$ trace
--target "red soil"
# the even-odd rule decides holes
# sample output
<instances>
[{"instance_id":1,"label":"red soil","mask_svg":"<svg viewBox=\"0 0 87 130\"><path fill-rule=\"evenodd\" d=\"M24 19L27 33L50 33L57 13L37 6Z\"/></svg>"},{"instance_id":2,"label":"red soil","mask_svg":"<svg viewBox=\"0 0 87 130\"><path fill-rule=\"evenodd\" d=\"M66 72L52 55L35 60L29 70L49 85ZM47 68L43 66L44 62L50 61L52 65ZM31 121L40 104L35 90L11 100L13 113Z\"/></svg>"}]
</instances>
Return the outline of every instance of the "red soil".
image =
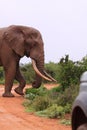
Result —
<instances>
[{"instance_id":1,"label":"red soil","mask_svg":"<svg viewBox=\"0 0 87 130\"><path fill-rule=\"evenodd\" d=\"M59 121L54 119L50 119L39 117L33 114L27 113L26 114L25 109L22 104L24 100L24 97L18 95L12 90L13 94L14 92L15 97L13 98L4 98L3 99L2 94L4 90L4 86L2 84L0 87L0 130L71 130L71 127L69 126L61 125ZM50 88L54 86L52 85L48 84L50 85L44 85L48 87L46 88ZM13 88L14 89L15 85Z\"/></svg>"}]
</instances>

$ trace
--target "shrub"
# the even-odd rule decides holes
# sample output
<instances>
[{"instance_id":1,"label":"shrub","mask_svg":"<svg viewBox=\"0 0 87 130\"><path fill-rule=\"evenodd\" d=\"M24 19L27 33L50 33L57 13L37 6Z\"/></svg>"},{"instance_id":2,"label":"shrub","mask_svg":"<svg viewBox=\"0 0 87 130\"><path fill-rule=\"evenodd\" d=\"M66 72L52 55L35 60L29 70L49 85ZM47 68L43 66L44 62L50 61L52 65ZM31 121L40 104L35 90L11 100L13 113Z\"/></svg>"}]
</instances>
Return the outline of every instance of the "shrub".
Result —
<instances>
[{"instance_id":1,"label":"shrub","mask_svg":"<svg viewBox=\"0 0 87 130\"><path fill-rule=\"evenodd\" d=\"M67 119L69 120L63 119L59 122L62 124L67 125L71 125L71 120Z\"/></svg>"},{"instance_id":2,"label":"shrub","mask_svg":"<svg viewBox=\"0 0 87 130\"><path fill-rule=\"evenodd\" d=\"M57 100L56 98L56 103L59 105L63 106L67 105L67 103L72 105L73 102L78 94L79 90L79 86L77 85L73 86L72 86L66 89L63 93L59 93Z\"/></svg>"},{"instance_id":3,"label":"shrub","mask_svg":"<svg viewBox=\"0 0 87 130\"><path fill-rule=\"evenodd\" d=\"M23 102L23 106L26 108L29 107L30 103L30 102L31 101L27 100Z\"/></svg>"},{"instance_id":4,"label":"shrub","mask_svg":"<svg viewBox=\"0 0 87 130\"><path fill-rule=\"evenodd\" d=\"M35 96L37 97L33 100L32 105L32 106L35 110L36 111L40 111L45 109L51 105L51 101L48 96Z\"/></svg>"},{"instance_id":5,"label":"shrub","mask_svg":"<svg viewBox=\"0 0 87 130\"><path fill-rule=\"evenodd\" d=\"M26 88L25 94L30 94L31 93L36 95L36 94L38 90L39 89L31 88Z\"/></svg>"},{"instance_id":6,"label":"shrub","mask_svg":"<svg viewBox=\"0 0 87 130\"><path fill-rule=\"evenodd\" d=\"M46 115L51 118L57 118L62 117L65 113L69 113L71 112L71 108L72 104L76 97L78 93L79 89L79 80L82 73L86 70L87 70L87 56L82 59L81 62L74 62L71 60L69 60L69 56L67 55L66 54L65 58L61 58L60 62L58 63L53 63L51 62L47 64L45 64L46 71L57 80L60 85L60 86L57 87L50 90L48 90L43 86L37 89L32 88L28 89L26 89L25 96L28 99L25 105L28 109L26 110L30 110L31 109L35 111L39 111L37 113L44 115ZM23 73L25 78L27 81L27 83L31 83L33 80L34 76L34 72L33 72L30 64L28 65L21 66L21 69ZM2 69L1 72L0 76L2 77Z\"/></svg>"},{"instance_id":7,"label":"shrub","mask_svg":"<svg viewBox=\"0 0 87 130\"><path fill-rule=\"evenodd\" d=\"M28 93L30 94L26 94L25 97L26 99L33 100L34 99L36 95L32 93Z\"/></svg>"},{"instance_id":8,"label":"shrub","mask_svg":"<svg viewBox=\"0 0 87 130\"><path fill-rule=\"evenodd\" d=\"M0 79L0 84L4 84L5 83L5 79Z\"/></svg>"},{"instance_id":9,"label":"shrub","mask_svg":"<svg viewBox=\"0 0 87 130\"><path fill-rule=\"evenodd\" d=\"M53 118L59 118L63 117L65 113L63 107L61 106L57 106L57 104L53 104L52 106L47 109L48 115L47 113L48 117Z\"/></svg>"},{"instance_id":10,"label":"shrub","mask_svg":"<svg viewBox=\"0 0 87 130\"><path fill-rule=\"evenodd\" d=\"M71 112L71 108L72 104L78 93L78 87L79 89L78 85L76 86L72 86L66 89L64 90L66 91L61 91L60 89L60 93L58 88L54 88L50 90L48 90L42 86L41 88L35 89L31 88L27 89L26 90L25 94L26 93L25 97L29 99L28 102L29 103L25 103L27 110L27 111L31 111L32 110L41 116L46 116L52 118L59 118L63 117L65 113L69 113Z\"/></svg>"},{"instance_id":11,"label":"shrub","mask_svg":"<svg viewBox=\"0 0 87 130\"><path fill-rule=\"evenodd\" d=\"M75 62L69 59L69 55L65 55L65 57L61 58L59 62L57 63L50 62L46 64L45 63L45 68L48 73L58 81L58 83L60 83L64 92L65 88L71 86L72 84L74 85L79 83L79 79L82 73L87 70L87 56L86 56L80 61ZM23 74L25 78L27 83L32 83L33 80L35 76L35 74L31 64L30 63L28 64L24 64L26 65L21 64L20 67ZM3 71L1 67L0 72L0 80L1 78L2 76L3 78ZM45 79L44 82L47 82Z\"/></svg>"},{"instance_id":12,"label":"shrub","mask_svg":"<svg viewBox=\"0 0 87 130\"><path fill-rule=\"evenodd\" d=\"M58 104L54 104L52 105L43 111L39 112L39 115L45 115L50 118L59 118L63 117L65 113L63 107L61 106L56 105Z\"/></svg>"},{"instance_id":13,"label":"shrub","mask_svg":"<svg viewBox=\"0 0 87 130\"><path fill-rule=\"evenodd\" d=\"M37 92L38 90L34 88L27 88L25 92L25 98L31 100L33 100L37 94Z\"/></svg>"},{"instance_id":14,"label":"shrub","mask_svg":"<svg viewBox=\"0 0 87 130\"><path fill-rule=\"evenodd\" d=\"M58 85L58 86L51 89L50 92L55 92L53 93L62 92L62 86Z\"/></svg>"},{"instance_id":15,"label":"shrub","mask_svg":"<svg viewBox=\"0 0 87 130\"><path fill-rule=\"evenodd\" d=\"M79 84L79 80L81 75L83 71L83 70L80 64L78 63L80 62L74 62L70 60L69 61L69 57L67 54L65 58L63 58L62 62L60 59L60 63L58 65L60 66L59 73L59 79L58 79L60 83L63 88L63 91L68 87L72 85L74 85Z\"/></svg>"},{"instance_id":16,"label":"shrub","mask_svg":"<svg viewBox=\"0 0 87 130\"><path fill-rule=\"evenodd\" d=\"M41 87L37 89L38 88L27 88L25 91L25 98L30 99L28 100L33 100L37 95L40 96L44 95L43 96L47 93L48 93L48 90L42 85Z\"/></svg>"},{"instance_id":17,"label":"shrub","mask_svg":"<svg viewBox=\"0 0 87 130\"><path fill-rule=\"evenodd\" d=\"M65 107L64 105L64 112L66 113L70 113L71 111L72 105L68 103L67 103Z\"/></svg>"},{"instance_id":18,"label":"shrub","mask_svg":"<svg viewBox=\"0 0 87 130\"><path fill-rule=\"evenodd\" d=\"M51 75L51 76L57 80L58 78L58 70L59 72L58 64L56 63L50 62L46 64L45 63L46 72ZM43 82L48 82L46 80Z\"/></svg>"}]
</instances>

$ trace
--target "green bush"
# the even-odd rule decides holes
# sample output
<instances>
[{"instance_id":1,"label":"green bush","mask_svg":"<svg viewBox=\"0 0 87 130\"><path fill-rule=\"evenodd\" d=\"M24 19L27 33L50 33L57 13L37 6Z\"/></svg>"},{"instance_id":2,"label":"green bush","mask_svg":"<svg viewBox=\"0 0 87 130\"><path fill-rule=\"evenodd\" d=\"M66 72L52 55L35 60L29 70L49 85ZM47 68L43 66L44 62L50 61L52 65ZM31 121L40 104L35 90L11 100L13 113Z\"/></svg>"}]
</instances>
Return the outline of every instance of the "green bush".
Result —
<instances>
[{"instance_id":1,"label":"green bush","mask_svg":"<svg viewBox=\"0 0 87 130\"><path fill-rule=\"evenodd\" d=\"M29 100L27 100L23 102L23 106L26 108L30 107L30 103L31 104Z\"/></svg>"},{"instance_id":2,"label":"green bush","mask_svg":"<svg viewBox=\"0 0 87 130\"><path fill-rule=\"evenodd\" d=\"M67 125L71 125L71 120L70 119L66 120L68 119L63 119L59 122L62 124Z\"/></svg>"},{"instance_id":3,"label":"green bush","mask_svg":"<svg viewBox=\"0 0 87 130\"><path fill-rule=\"evenodd\" d=\"M48 95L48 90L42 85L41 87L37 89L33 88L27 88L25 92L25 98L29 99L31 101L29 102L30 108L32 107L35 111L40 111L46 109L49 105L50 107L51 100Z\"/></svg>"},{"instance_id":4,"label":"green bush","mask_svg":"<svg viewBox=\"0 0 87 130\"><path fill-rule=\"evenodd\" d=\"M63 107L61 106L56 105L58 104L54 104L52 105L46 109L45 110L36 112L37 115L45 117L54 118L60 118L64 117L65 113Z\"/></svg>"},{"instance_id":5,"label":"green bush","mask_svg":"<svg viewBox=\"0 0 87 130\"><path fill-rule=\"evenodd\" d=\"M47 73L51 75L51 76L57 80L58 80L58 77L59 67L57 63L50 62L46 64L45 63L45 68ZM43 82L48 82L46 80Z\"/></svg>"},{"instance_id":6,"label":"green bush","mask_svg":"<svg viewBox=\"0 0 87 130\"><path fill-rule=\"evenodd\" d=\"M47 109L47 114L49 118L60 118L64 116L65 112L64 113L64 108L61 106L57 106L57 104L54 104Z\"/></svg>"},{"instance_id":7,"label":"green bush","mask_svg":"<svg viewBox=\"0 0 87 130\"><path fill-rule=\"evenodd\" d=\"M0 67L0 84L4 84L5 82L4 76L4 72L3 67Z\"/></svg>"},{"instance_id":8,"label":"green bush","mask_svg":"<svg viewBox=\"0 0 87 130\"><path fill-rule=\"evenodd\" d=\"M71 111L72 104L76 97L78 93L78 88L80 87L76 86L72 86L68 88L64 91L63 91L58 92L60 91L56 88L54 88L50 90L48 90L42 86L41 88L37 89L32 90L34 89L32 88L26 89L26 96L25 94L26 98L30 99L28 101L28 103L25 103L27 110L28 111L34 110L33 111L37 114L41 116L46 116L50 118L59 118L63 117L66 113L70 113Z\"/></svg>"},{"instance_id":9,"label":"green bush","mask_svg":"<svg viewBox=\"0 0 87 130\"><path fill-rule=\"evenodd\" d=\"M62 92L62 86L58 85L58 86L51 89L50 92L55 92L53 93Z\"/></svg>"},{"instance_id":10,"label":"green bush","mask_svg":"<svg viewBox=\"0 0 87 130\"><path fill-rule=\"evenodd\" d=\"M36 95L32 93L28 93L30 94L26 94L25 97L26 99L33 100L34 99Z\"/></svg>"},{"instance_id":11,"label":"green bush","mask_svg":"<svg viewBox=\"0 0 87 130\"><path fill-rule=\"evenodd\" d=\"M69 57L67 54L65 58L63 58L62 62L60 59L60 63L58 65L60 66L59 73L59 80L58 78L60 85L61 83L61 85L63 89L63 91L68 87L72 85L74 85L79 84L79 80L81 75L83 72L83 70L79 62L74 62L70 60L69 61Z\"/></svg>"},{"instance_id":12,"label":"green bush","mask_svg":"<svg viewBox=\"0 0 87 130\"><path fill-rule=\"evenodd\" d=\"M86 56L80 61L75 62L69 59L69 55L65 55L65 57L61 58L59 62L57 63L50 62L45 64L45 68L47 72L61 84L63 91L68 87L72 85L74 85L79 84L79 80L82 73L87 70L87 56ZM34 81L35 74L31 64L30 63L28 64L23 65L23 64L20 65L21 71L23 74L25 78L27 83L32 83L33 79ZM0 72L0 78L3 77L3 71L1 67ZM44 80L44 82L49 82L45 80Z\"/></svg>"},{"instance_id":13,"label":"green bush","mask_svg":"<svg viewBox=\"0 0 87 130\"><path fill-rule=\"evenodd\" d=\"M47 93L48 93L48 90L42 85L41 87L37 89L38 88L26 88L25 93L25 98L30 99L30 100L34 99L34 97L38 95L38 96L42 95L40 96L44 95L43 96Z\"/></svg>"},{"instance_id":14,"label":"green bush","mask_svg":"<svg viewBox=\"0 0 87 130\"><path fill-rule=\"evenodd\" d=\"M48 96L35 96L37 97L33 100L32 105L32 106L35 110L36 111L41 111L45 109L51 105L51 101Z\"/></svg>"},{"instance_id":15,"label":"green bush","mask_svg":"<svg viewBox=\"0 0 87 130\"><path fill-rule=\"evenodd\" d=\"M47 87L46 89L43 85L39 88L38 87L37 95L42 96L47 95L49 91L48 91Z\"/></svg>"},{"instance_id":16,"label":"green bush","mask_svg":"<svg viewBox=\"0 0 87 130\"><path fill-rule=\"evenodd\" d=\"M58 105L65 106L67 105L67 103L72 105L73 102L78 94L79 90L79 85L74 85L76 86L72 86L66 89L65 90L63 93L59 93L58 98L57 97L56 102Z\"/></svg>"},{"instance_id":17,"label":"green bush","mask_svg":"<svg viewBox=\"0 0 87 130\"><path fill-rule=\"evenodd\" d=\"M0 79L0 84L5 84L5 79Z\"/></svg>"},{"instance_id":18,"label":"green bush","mask_svg":"<svg viewBox=\"0 0 87 130\"><path fill-rule=\"evenodd\" d=\"M67 113L71 113L72 105L68 103L67 103L65 107L64 105L64 112Z\"/></svg>"},{"instance_id":19,"label":"green bush","mask_svg":"<svg viewBox=\"0 0 87 130\"><path fill-rule=\"evenodd\" d=\"M26 88L25 94L27 94L31 93L36 95L36 94L38 90L39 89L31 88Z\"/></svg>"},{"instance_id":20,"label":"green bush","mask_svg":"<svg viewBox=\"0 0 87 130\"><path fill-rule=\"evenodd\" d=\"M25 98L31 100L32 100L36 97L38 89L32 88L26 88L25 94Z\"/></svg>"},{"instance_id":21,"label":"green bush","mask_svg":"<svg viewBox=\"0 0 87 130\"><path fill-rule=\"evenodd\" d=\"M32 88L28 89L26 89L25 96L25 98L29 99L25 102L25 106L26 106L28 111L32 110L38 114L43 116L47 116L51 118L58 118L63 117L64 114L72 112L71 111L72 104L78 94L79 90L79 80L82 73L86 70L87 70L87 56L84 58L79 62L74 62L70 60L68 55L66 55L65 58L62 58L59 63L53 63L51 62L47 64L45 64L46 71L57 80L60 85L60 86L57 87L50 90L48 90L43 86L37 89ZM22 70L27 80L29 80L29 83L31 83L34 77L34 76L31 70L32 70L30 65L25 65L27 66L22 66L21 70ZM30 74L30 78L29 76Z\"/></svg>"}]
</instances>

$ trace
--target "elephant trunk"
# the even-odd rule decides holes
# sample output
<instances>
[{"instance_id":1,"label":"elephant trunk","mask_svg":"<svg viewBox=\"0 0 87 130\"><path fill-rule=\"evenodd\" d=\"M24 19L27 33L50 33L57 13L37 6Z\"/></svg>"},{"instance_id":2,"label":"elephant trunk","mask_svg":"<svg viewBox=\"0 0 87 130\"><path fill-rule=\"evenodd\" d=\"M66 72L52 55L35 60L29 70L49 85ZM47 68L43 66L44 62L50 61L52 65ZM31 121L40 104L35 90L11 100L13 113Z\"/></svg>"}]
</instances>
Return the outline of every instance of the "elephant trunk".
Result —
<instances>
[{"instance_id":1,"label":"elephant trunk","mask_svg":"<svg viewBox=\"0 0 87 130\"><path fill-rule=\"evenodd\" d=\"M36 62L36 61L32 59L32 64L34 69L36 73L36 78L32 85L34 88L39 88L41 84L42 80L43 77L45 80L52 81L57 81L48 74L44 71L44 58L41 58L41 61L39 57L39 61Z\"/></svg>"},{"instance_id":2,"label":"elephant trunk","mask_svg":"<svg viewBox=\"0 0 87 130\"><path fill-rule=\"evenodd\" d=\"M35 81L32 83L32 86L35 88L39 88L40 87L42 82L42 78L45 78L43 77L44 63L44 56L40 55L42 56L39 56L37 60L32 60L32 64L34 69L36 73Z\"/></svg>"}]
</instances>

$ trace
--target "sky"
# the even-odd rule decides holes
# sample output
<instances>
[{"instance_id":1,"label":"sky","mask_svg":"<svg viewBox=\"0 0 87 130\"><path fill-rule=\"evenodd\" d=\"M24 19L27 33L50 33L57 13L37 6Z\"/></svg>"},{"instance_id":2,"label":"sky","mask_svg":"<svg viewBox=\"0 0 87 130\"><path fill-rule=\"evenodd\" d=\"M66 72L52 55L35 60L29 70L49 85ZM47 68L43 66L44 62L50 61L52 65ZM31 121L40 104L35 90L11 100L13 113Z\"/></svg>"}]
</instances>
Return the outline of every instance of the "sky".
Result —
<instances>
[{"instance_id":1,"label":"sky","mask_svg":"<svg viewBox=\"0 0 87 130\"><path fill-rule=\"evenodd\" d=\"M18 25L31 26L37 29L41 32L43 38L44 44L45 57L45 61L46 63L51 62L59 62L59 60L63 57L68 54L71 60L75 61L79 61L80 60L85 56L87 55L87 0L40 0L0 0L0 27L6 27L10 25ZM23 58L22 58L20 62L25 64L30 62L30 59L25 57Z\"/></svg>"}]
</instances>

